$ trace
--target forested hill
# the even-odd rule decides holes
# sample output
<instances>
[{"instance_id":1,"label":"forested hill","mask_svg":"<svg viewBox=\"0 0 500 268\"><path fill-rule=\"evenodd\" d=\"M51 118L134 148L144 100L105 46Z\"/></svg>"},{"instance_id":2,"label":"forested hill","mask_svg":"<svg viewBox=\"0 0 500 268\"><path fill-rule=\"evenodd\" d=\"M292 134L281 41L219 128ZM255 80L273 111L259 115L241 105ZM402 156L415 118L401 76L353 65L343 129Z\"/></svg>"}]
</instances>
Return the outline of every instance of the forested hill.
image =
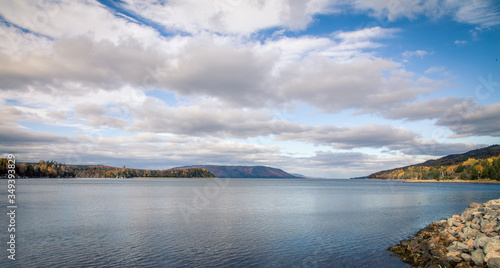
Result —
<instances>
[{"instance_id":1,"label":"forested hill","mask_svg":"<svg viewBox=\"0 0 500 268\"><path fill-rule=\"evenodd\" d=\"M38 178L42 177L57 178L122 178L145 177L164 177L187 178L215 178L214 174L205 169L201 168L174 169L160 170L147 170L126 168L125 166L121 168L102 165L78 165L64 164L53 161L46 161L42 160L37 163L23 163L17 162L15 169L16 173L19 177ZM7 159L0 157L0 177L7 177Z\"/></svg>"},{"instance_id":2,"label":"forested hill","mask_svg":"<svg viewBox=\"0 0 500 268\"><path fill-rule=\"evenodd\" d=\"M219 178L299 178L280 169L270 167L262 166L230 166L208 165L196 165L198 166L179 167L182 168L191 168L196 167L205 169L209 171Z\"/></svg>"},{"instance_id":3,"label":"forested hill","mask_svg":"<svg viewBox=\"0 0 500 268\"><path fill-rule=\"evenodd\" d=\"M434 160L429 160L425 162L417 165L420 166L440 166L457 165L472 158L477 160L490 158L493 157L500 156L500 145L493 145L488 147L487 147L470 151L462 154L458 154L450 155Z\"/></svg>"},{"instance_id":4,"label":"forested hill","mask_svg":"<svg viewBox=\"0 0 500 268\"><path fill-rule=\"evenodd\" d=\"M474 150L461 154L450 155L434 160L429 160L423 163L374 173L368 176L369 179L403 179L426 180L432 179L439 180L456 180L454 179L469 180L488 179L500 181L500 145L494 145L485 148Z\"/></svg>"}]
</instances>

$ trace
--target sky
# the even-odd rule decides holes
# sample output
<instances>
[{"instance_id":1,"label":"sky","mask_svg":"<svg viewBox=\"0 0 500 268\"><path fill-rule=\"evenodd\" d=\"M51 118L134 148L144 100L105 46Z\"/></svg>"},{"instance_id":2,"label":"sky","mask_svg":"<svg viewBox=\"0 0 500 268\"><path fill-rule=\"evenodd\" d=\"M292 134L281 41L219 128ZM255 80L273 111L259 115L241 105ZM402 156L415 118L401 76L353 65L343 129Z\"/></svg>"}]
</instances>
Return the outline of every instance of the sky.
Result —
<instances>
[{"instance_id":1,"label":"sky","mask_svg":"<svg viewBox=\"0 0 500 268\"><path fill-rule=\"evenodd\" d=\"M71 164L100 164L145 169L162 169L190 165L265 165L308 176L327 178L348 178L403 166L500 143L500 2L484 0L461 1L455 0L366 0L362 1L330 0L209 0L135 1L131 0L69 1L18 1L0 0L0 154L14 153L19 162L37 162L42 159Z\"/></svg>"}]
</instances>

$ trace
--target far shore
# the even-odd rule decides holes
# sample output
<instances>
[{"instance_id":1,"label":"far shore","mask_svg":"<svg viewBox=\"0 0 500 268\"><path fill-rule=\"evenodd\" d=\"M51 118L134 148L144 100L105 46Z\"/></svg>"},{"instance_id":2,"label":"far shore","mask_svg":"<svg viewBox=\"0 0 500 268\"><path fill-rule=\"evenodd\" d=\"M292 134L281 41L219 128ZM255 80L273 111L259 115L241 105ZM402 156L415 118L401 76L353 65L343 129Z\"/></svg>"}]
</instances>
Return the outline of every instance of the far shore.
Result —
<instances>
[{"instance_id":1,"label":"far shore","mask_svg":"<svg viewBox=\"0 0 500 268\"><path fill-rule=\"evenodd\" d=\"M425 180L405 179L389 179L387 180L394 181L402 181L406 183L467 183L486 184L500 184L500 181L492 180L458 180L460 179L452 180ZM366 179L369 180L371 179Z\"/></svg>"}]
</instances>

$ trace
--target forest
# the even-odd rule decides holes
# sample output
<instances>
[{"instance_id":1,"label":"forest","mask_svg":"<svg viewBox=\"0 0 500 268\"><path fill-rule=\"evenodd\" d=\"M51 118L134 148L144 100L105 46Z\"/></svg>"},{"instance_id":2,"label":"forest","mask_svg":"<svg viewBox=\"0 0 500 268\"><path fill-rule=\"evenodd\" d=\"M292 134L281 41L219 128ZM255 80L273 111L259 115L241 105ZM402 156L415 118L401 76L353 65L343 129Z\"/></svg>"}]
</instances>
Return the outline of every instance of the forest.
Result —
<instances>
[{"instance_id":1,"label":"forest","mask_svg":"<svg viewBox=\"0 0 500 268\"><path fill-rule=\"evenodd\" d=\"M203 168L188 168L178 169L156 170L130 169L124 166L121 168L102 165L74 165L59 163L55 161L47 161L41 160L37 163L24 163L16 162L15 171L16 177L25 178L123 178L146 177L161 177L184 178L214 178L214 174ZM6 177L8 161L6 158L0 158L0 177Z\"/></svg>"},{"instance_id":2,"label":"forest","mask_svg":"<svg viewBox=\"0 0 500 268\"><path fill-rule=\"evenodd\" d=\"M444 165L422 166L418 165L380 172L370 175L370 178L385 179L403 179L426 180L452 180L456 179L465 180L477 180L479 179L500 181L500 156L483 159L479 159L471 158L458 164L450 165Z\"/></svg>"}]
</instances>

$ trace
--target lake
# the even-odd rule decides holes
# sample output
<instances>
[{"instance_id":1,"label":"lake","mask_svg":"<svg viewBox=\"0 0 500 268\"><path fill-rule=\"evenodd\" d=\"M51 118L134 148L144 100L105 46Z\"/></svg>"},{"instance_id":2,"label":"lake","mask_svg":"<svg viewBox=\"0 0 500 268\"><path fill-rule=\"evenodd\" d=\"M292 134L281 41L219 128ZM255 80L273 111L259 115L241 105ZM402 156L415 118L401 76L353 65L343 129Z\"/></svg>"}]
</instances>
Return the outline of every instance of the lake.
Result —
<instances>
[{"instance_id":1,"label":"lake","mask_svg":"<svg viewBox=\"0 0 500 268\"><path fill-rule=\"evenodd\" d=\"M474 184L441 184L423 183L414 184L392 181L277 179L38 179L25 180L18 179L16 186L16 261L7 260L8 220L6 180L1 180L2 190L0 197L4 213L0 220L1 243L4 247L0 263L0 267L135 267L392 267L409 267L385 249L413 234L430 223L462 212L470 202L483 202L500 197L500 185Z\"/></svg>"}]
</instances>

